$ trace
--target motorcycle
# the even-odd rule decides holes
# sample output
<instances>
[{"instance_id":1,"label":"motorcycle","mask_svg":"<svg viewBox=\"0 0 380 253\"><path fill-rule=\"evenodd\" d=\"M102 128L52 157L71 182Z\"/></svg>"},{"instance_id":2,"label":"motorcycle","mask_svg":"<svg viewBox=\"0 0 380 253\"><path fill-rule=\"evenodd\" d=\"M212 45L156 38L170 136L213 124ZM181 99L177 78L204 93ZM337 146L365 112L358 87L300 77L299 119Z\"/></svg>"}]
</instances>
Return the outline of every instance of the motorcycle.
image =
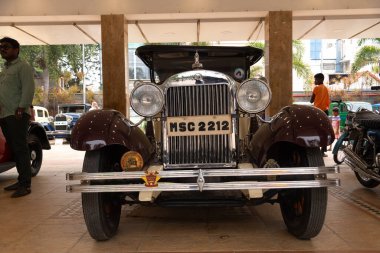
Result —
<instances>
[{"instance_id":1,"label":"motorcycle","mask_svg":"<svg viewBox=\"0 0 380 253\"><path fill-rule=\"evenodd\" d=\"M380 184L380 115L365 109L361 109L356 112L349 112L346 119L344 131L337 141L332 152L334 161L338 164L345 162L354 172L357 179L362 185L368 188L374 188Z\"/></svg>"}]
</instances>

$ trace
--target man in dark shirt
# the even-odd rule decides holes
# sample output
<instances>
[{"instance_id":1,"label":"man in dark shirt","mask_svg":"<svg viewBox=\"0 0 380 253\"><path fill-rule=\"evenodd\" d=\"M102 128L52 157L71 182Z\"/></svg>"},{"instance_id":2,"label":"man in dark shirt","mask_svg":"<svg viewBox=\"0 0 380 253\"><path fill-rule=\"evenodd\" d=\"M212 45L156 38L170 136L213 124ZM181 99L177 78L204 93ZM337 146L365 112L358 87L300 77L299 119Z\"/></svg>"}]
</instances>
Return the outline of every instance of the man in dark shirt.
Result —
<instances>
[{"instance_id":1,"label":"man in dark shirt","mask_svg":"<svg viewBox=\"0 0 380 253\"><path fill-rule=\"evenodd\" d=\"M30 158L27 140L28 125L30 117L30 113L29 109L32 103L35 88L32 68L25 62L18 58L20 47L19 43L11 38L5 37L0 40L0 53L2 58L6 60L5 66L3 70L0 74L0 126L13 155L19 175L16 183L4 188L7 191L16 191L10 196L14 198L21 197L31 193L31 169Z\"/></svg>"}]
</instances>

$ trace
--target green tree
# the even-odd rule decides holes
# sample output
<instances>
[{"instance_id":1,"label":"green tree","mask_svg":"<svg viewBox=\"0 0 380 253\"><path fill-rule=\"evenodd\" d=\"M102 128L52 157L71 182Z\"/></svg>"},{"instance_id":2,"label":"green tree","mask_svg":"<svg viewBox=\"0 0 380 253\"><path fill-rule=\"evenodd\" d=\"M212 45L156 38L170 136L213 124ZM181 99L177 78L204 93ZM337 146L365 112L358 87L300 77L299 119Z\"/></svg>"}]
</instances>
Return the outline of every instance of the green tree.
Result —
<instances>
[{"instance_id":1,"label":"green tree","mask_svg":"<svg viewBox=\"0 0 380 253\"><path fill-rule=\"evenodd\" d=\"M48 46L22 46L20 52L20 57L26 60L35 70L38 77L42 78L43 90L44 95L41 103L46 107L49 102L48 96L49 92L54 94L56 90L51 90L56 86L60 86L62 80L64 83L64 87L76 86L83 87L83 78L90 72L100 72L100 45L84 45L84 54L85 66L83 66L83 49L81 45L52 45ZM57 99L53 94L53 99ZM37 101L41 101L40 97ZM53 87L49 84L52 83Z\"/></svg>"},{"instance_id":2,"label":"green tree","mask_svg":"<svg viewBox=\"0 0 380 253\"><path fill-rule=\"evenodd\" d=\"M293 54L292 60L293 64L293 68L298 76L302 78L306 81L306 85L312 82L312 74L310 66L306 63L304 62L302 58L304 54L305 49L301 41L299 40L293 40L292 44ZM257 75L258 73L262 73L263 67L263 65L256 65L252 67L251 68L251 76ZM250 46L262 49L264 50L265 48L265 43L263 42L253 42L248 45Z\"/></svg>"},{"instance_id":3,"label":"green tree","mask_svg":"<svg viewBox=\"0 0 380 253\"><path fill-rule=\"evenodd\" d=\"M264 64L258 64L251 66L250 71L250 77L255 77L253 76L261 75L263 73L264 69ZM265 43L263 42L251 42L249 45L249 46L257 48L264 50L265 46Z\"/></svg>"},{"instance_id":4,"label":"green tree","mask_svg":"<svg viewBox=\"0 0 380 253\"><path fill-rule=\"evenodd\" d=\"M377 39L363 39L359 40L358 45L363 47L361 47L357 52L353 61L351 72L354 73L358 72L361 68L366 67L364 66L372 65L372 71L376 73L380 73L380 38L375 38ZM368 41L372 41L374 45L363 45L363 44Z\"/></svg>"},{"instance_id":5,"label":"green tree","mask_svg":"<svg viewBox=\"0 0 380 253\"><path fill-rule=\"evenodd\" d=\"M292 44L293 50L293 56L292 60L293 64L293 68L298 76L302 78L307 82L309 82L312 78L312 74L310 66L306 63L304 62L302 58L304 54L305 49L301 41L299 40L294 40Z\"/></svg>"}]
</instances>

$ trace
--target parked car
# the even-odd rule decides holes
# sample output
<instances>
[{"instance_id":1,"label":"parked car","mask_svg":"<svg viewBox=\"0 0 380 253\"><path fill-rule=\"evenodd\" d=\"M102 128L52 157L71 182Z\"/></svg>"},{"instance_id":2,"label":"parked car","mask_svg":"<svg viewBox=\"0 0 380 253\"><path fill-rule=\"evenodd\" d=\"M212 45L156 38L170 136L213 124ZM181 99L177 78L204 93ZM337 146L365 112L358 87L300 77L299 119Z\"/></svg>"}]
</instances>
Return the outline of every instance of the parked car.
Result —
<instances>
[{"instance_id":1,"label":"parked car","mask_svg":"<svg viewBox=\"0 0 380 253\"><path fill-rule=\"evenodd\" d=\"M33 106L33 111L34 121L35 121L39 123L43 126L46 132L48 139L54 139L54 135L53 134L55 129L54 126L54 119L51 115L50 117L48 110L44 107L38 106Z\"/></svg>"},{"instance_id":2,"label":"parked car","mask_svg":"<svg viewBox=\"0 0 380 253\"><path fill-rule=\"evenodd\" d=\"M28 132L28 142L31 162L32 176L36 176L39 172L42 164L43 158L43 149L47 150L52 149L49 142L45 131L43 126L39 122L31 121L29 125ZM0 128L0 172L6 171L15 167L16 165L9 147L6 142L5 138Z\"/></svg>"},{"instance_id":3,"label":"parked car","mask_svg":"<svg viewBox=\"0 0 380 253\"><path fill-rule=\"evenodd\" d=\"M59 113L55 116L54 120L54 124L55 130L53 134L56 138L64 138L68 141L70 141L71 137L71 132L74 126L81 115L86 112L91 108L91 104L60 104L62 105L58 105L58 111Z\"/></svg>"},{"instance_id":4,"label":"parked car","mask_svg":"<svg viewBox=\"0 0 380 253\"><path fill-rule=\"evenodd\" d=\"M79 180L79 184L67 184L67 192L81 192L84 218L90 235L96 240L107 240L115 234L118 229L122 204L160 205L167 207L186 206L256 205L266 203L279 203L283 219L290 233L303 240L316 236L323 227L327 204L327 187L339 185L339 179L328 179L325 174L338 172L335 167L325 167L320 147L330 145L334 140L334 134L327 115L314 107L302 105L287 105L269 120L263 120L264 112L271 100L271 91L265 77L249 78L250 67L262 57L263 50L251 47L225 47L149 45L137 48L136 54L150 69L151 81L137 83L130 95L131 106L136 113L144 118L147 124L145 132L131 122L120 112L113 110L96 110L87 112L79 119L72 132L71 145L73 149L86 151L82 173L67 173L67 180Z\"/></svg>"}]
</instances>

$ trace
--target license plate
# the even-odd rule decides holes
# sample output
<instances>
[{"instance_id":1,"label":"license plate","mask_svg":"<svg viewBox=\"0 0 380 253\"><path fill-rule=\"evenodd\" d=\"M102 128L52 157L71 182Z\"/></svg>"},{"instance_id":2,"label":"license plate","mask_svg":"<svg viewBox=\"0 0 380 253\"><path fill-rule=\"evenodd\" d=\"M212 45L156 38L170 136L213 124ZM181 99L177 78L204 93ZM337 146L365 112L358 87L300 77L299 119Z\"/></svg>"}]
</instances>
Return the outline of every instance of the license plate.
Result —
<instances>
[{"instance_id":1,"label":"license plate","mask_svg":"<svg viewBox=\"0 0 380 253\"><path fill-rule=\"evenodd\" d=\"M56 121L55 120L54 125L67 125L67 121Z\"/></svg>"},{"instance_id":2,"label":"license plate","mask_svg":"<svg viewBox=\"0 0 380 253\"><path fill-rule=\"evenodd\" d=\"M176 117L167 117L167 130L168 136L188 136L209 135L213 135L228 134L232 133L231 119L231 115L209 115L205 116L198 116Z\"/></svg>"}]
</instances>

